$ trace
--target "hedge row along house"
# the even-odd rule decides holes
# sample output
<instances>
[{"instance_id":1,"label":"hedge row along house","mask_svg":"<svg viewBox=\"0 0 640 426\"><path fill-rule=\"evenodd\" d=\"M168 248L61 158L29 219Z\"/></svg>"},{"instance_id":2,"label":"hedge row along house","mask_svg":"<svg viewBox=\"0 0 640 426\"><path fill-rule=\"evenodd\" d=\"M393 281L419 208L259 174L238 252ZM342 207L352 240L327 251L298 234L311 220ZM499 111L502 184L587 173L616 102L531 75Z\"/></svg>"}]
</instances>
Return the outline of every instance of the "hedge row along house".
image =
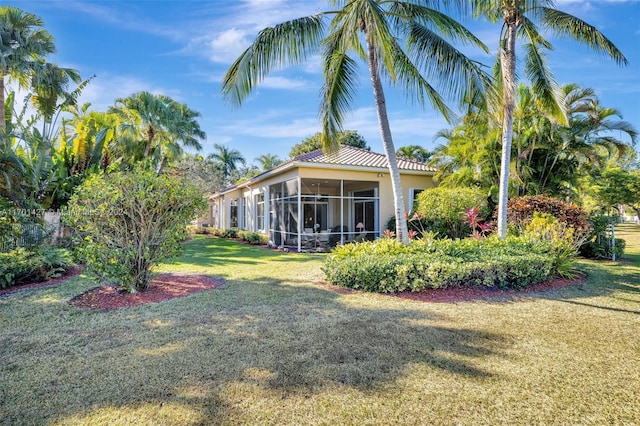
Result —
<instances>
[{"instance_id":1,"label":"hedge row along house","mask_svg":"<svg viewBox=\"0 0 640 426\"><path fill-rule=\"evenodd\" d=\"M319 150L298 156L243 183L225 188L209 197L209 212L202 220L205 224L217 228L233 228L266 233L273 244L300 251L329 248L338 244L360 239L375 239L386 230L388 219L394 215L392 187L385 155L349 146L342 146L337 152L326 154ZM408 212L420 191L434 186L433 177L436 171L425 164L398 158L398 166L401 176L405 206Z\"/></svg>"}]
</instances>

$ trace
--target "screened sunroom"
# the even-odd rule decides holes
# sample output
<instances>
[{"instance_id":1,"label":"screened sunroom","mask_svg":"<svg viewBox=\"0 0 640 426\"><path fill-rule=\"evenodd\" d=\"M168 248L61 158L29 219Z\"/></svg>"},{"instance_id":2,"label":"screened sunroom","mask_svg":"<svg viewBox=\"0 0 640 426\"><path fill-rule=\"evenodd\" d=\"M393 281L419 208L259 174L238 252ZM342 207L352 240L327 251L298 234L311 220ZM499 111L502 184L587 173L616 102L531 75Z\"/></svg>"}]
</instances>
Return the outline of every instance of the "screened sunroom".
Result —
<instances>
[{"instance_id":1,"label":"screened sunroom","mask_svg":"<svg viewBox=\"0 0 640 426\"><path fill-rule=\"evenodd\" d=\"M296 247L300 250L326 249L352 240L374 239L379 236L379 183L374 182L333 179L301 178L298 177L269 186L269 225L270 238L276 245Z\"/></svg>"}]
</instances>

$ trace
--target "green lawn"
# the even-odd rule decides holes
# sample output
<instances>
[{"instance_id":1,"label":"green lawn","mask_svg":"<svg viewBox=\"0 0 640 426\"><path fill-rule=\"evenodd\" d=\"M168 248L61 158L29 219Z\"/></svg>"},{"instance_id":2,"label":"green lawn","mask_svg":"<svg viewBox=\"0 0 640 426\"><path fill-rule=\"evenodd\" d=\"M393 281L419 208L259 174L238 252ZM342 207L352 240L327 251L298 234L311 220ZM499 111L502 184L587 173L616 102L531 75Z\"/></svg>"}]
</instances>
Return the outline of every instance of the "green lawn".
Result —
<instances>
[{"instance_id":1,"label":"green lawn","mask_svg":"<svg viewBox=\"0 0 640 426\"><path fill-rule=\"evenodd\" d=\"M619 226L617 235L627 239L630 262L579 262L590 280L574 287L515 299L442 304L414 302L384 295L358 293L340 294L318 285L322 255L285 254L223 240L200 237L187 243L187 252L181 260L163 267L163 271L204 273L223 277L227 284L217 289L157 304L106 312L85 311L68 305L69 299L94 285L81 276L54 287L21 291L0 298L0 424L152 424L181 425L218 424L468 424L640 424L640 225Z\"/></svg>"}]
</instances>

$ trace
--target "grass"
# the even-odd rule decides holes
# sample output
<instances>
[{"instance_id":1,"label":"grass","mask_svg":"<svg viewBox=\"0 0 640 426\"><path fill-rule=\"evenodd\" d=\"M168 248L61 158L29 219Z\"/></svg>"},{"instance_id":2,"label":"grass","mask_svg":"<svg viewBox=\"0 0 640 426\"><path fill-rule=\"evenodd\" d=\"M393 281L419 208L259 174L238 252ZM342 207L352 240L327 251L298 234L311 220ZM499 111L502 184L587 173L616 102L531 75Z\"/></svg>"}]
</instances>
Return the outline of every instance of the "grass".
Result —
<instances>
[{"instance_id":1,"label":"grass","mask_svg":"<svg viewBox=\"0 0 640 426\"><path fill-rule=\"evenodd\" d=\"M205 273L223 277L227 283L221 288L162 303L108 312L84 311L67 304L69 299L94 285L81 276L56 286L17 292L0 298L0 424L148 424L152 425L257 424L640 424L640 363L640 226L622 225L616 233L627 241L630 262L580 262L579 267L589 275L588 282L561 290L512 299L450 304L420 303L382 295L358 293L340 294L313 283L321 278L322 255L286 254L243 245L232 241L199 237L186 244L186 256L164 267L162 271Z\"/></svg>"}]
</instances>

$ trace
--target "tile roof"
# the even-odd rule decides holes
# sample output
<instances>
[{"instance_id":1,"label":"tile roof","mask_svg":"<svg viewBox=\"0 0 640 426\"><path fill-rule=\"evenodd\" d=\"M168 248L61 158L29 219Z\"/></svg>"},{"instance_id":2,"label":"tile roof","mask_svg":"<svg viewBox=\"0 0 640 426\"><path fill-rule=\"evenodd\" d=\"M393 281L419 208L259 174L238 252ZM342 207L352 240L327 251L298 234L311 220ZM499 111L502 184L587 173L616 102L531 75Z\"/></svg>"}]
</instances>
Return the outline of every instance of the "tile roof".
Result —
<instances>
[{"instance_id":1,"label":"tile roof","mask_svg":"<svg viewBox=\"0 0 640 426\"><path fill-rule=\"evenodd\" d=\"M242 184L235 185L222 189L217 193L212 195L212 197L230 192L240 187L244 184L256 182L261 180L270 175L274 174L303 163L338 166L370 168L381 168L388 169L388 164L386 155L346 145L342 145L338 151L330 154L325 154L321 149L300 155L258 175L247 181ZM436 172L437 169L430 167L424 163L397 158L398 170L425 172Z\"/></svg>"},{"instance_id":2,"label":"tile roof","mask_svg":"<svg viewBox=\"0 0 640 426\"><path fill-rule=\"evenodd\" d=\"M362 167L388 168L388 162L385 155L354 147L344 145L336 152L329 154L325 154L322 150L318 150L303 154L296 157L291 160L293 162L301 162ZM429 171L434 172L437 170L423 163L397 158L398 169L402 170L421 171Z\"/></svg>"}]
</instances>

